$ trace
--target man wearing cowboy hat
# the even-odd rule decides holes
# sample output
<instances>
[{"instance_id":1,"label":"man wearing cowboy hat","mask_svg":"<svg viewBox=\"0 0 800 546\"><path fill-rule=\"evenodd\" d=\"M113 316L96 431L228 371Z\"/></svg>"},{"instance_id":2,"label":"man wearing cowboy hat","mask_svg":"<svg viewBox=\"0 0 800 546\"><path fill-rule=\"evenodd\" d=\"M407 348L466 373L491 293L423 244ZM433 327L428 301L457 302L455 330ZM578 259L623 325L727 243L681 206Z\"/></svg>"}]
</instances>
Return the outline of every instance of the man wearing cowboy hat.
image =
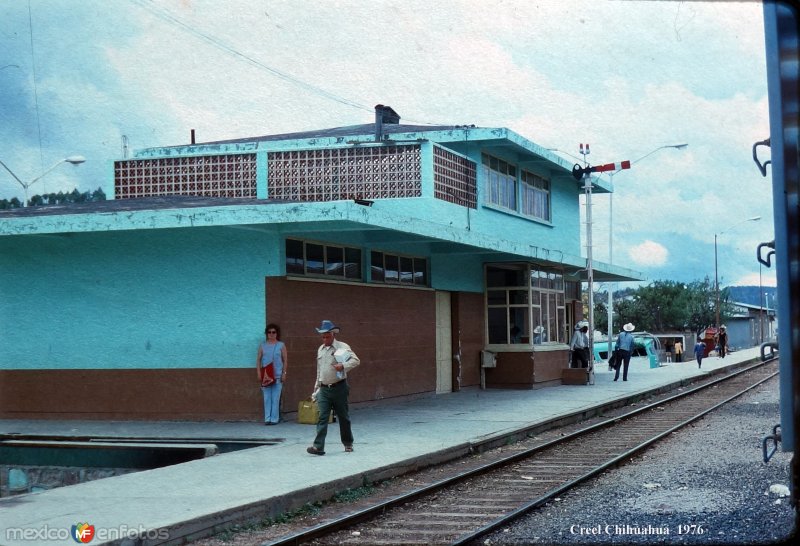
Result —
<instances>
[{"instance_id":1,"label":"man wearing cowboy hat","mask_svg":"<svg viewBox=\"0 0 800 546\"><path fill-rule=\"evenodd\" d=\"M623 368L623 381L627 381L627 377L630 360L634 345L634 337L631 332L635 331L635 325L628 323L623 326L623 331L619 335L614 349L619 350L619 357L621 360L622 366L617 366L614 381L618 380L620 372L620 368Z\"/></svg>"},{"instance_id":2,"label":"man wearing cowboy hat","mask_svg":"<svg viewBox=\"0 0 800 546\"><path fill-rule=\"evenodd\" d=\"M319 417L316 427L316 435L312 446L307 448L308 453L316 455L325 455L324 447L329 417L332 407L339 421L340 436L346 452L353 452L353 439L348 407L349 386L346 379L348 372L360 364L360 360L347 344L335 339L335 335L341 330L331 320L323 320L320 327L315 329L322 337L322 344L317 351L317 373L312 398L318 403Z\"/></svg>"}]
</instances>

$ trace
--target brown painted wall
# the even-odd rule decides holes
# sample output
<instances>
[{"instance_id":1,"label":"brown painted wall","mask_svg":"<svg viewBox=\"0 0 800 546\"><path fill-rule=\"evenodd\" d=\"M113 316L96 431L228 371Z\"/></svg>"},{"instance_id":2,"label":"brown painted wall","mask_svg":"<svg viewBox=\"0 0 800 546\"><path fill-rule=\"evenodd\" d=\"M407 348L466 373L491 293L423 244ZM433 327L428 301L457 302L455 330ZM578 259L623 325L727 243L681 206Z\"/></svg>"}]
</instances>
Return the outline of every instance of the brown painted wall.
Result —
<instances>
[{"instance_id":1,"label":"brown painted wall","mask_svg":"<svg viewBox=\"0 0 800 546\"><path fill-rule=\"evenodd\" d=\"M486 387L491 388L532 388L538 383L562 380L562 369L567 368L567 350L563 351L538 351L534 353L526 352L506 352L498 353L496 368L486 368Z\"/></svg>"},{"instance_id":2,"label":"brown painted wall","mask_svg":"<svg viewBox=\"0 0 800 546\"><path fill-rule=\"evenodd\" d=\"M480 354L484 346L484 298L483 294L461 292L452 294L451 299L453 312L452 319L454 326L453 336L454 340L453 347L455 353L458 347L456 339L460 338L461 359L460 380L460 387L480 386ZM457 363L454 363L454 375L458 373ZM454 377L453 386L456 391L458 384Z\"/></svg>"},{"instance_id":3,"label":"brown painted wall","mask_svg":"<svg viewBox=\"0 0 800 546\"><path fill-rule=\"evenodd\" d=\"M486 368L486 384L487 388L512 388L521 389L532 388L534 381L534 364L531 352L505 352L496 354L496 368Z\"/></svg>"},{"instance_id":4,"label":"brown painted wall","mask_svg":"<svg viewBox=\"0 0 800 546\"><path fill-rule=\"evenodd\" d=\"M263 418L263 405L261 393L257 386L255 372L249 369L186 369L178 370L66 370L0 371L0 418L85 419L138 419L257 420Z\"/></svg>"},{"instance_id":5,"label":"brown painted wall","mask_svg":"<svg viewBox=\"0 0 800 546\"><path fill-rule=\"evenodd\" d=\"M561 380L562 376L562 369L568 368L568 349L558 351L540 351L535 353L535 358L534 381L538 383L548 381L557 380Z\"/></svg>"},{"instance_id":6,"label":"brown painted wall","mask_svg":"<svg viewBox=\"0 0 800 546\"><path fill-rule=\"evenodd\" d=\"M321 340L315 329L323 318L332 320L343 329L338 338L352 346L363 362L350 376L352 403L435 391L435 291L413 290L269 278L265 280L267 321L279 323L288 351L287 380L284 387L282 412L295 412L299 401L309 396L314 385L316 350ZM128 419L261 420L263 416L262 400L254 366L257 347L253 347L253 368L207 369L74 370L0 371L0 418ZM460 387L480 385L480 352L483 347L483 298L482 294L452 293L454 339L460 336L461 354Z\"/></svg>"},{"instance_id":7,"label":"brown painted wall","mask_svg":"<svg viewBox=\"0 0 800 546\"><path fill-rule=\"evenodd\" d=\"M267 321L279 324L290 357L283 399L283 411L296 411L297 403L310 395L316 375L316 351L322 340L315 330L323 319L331 320L342 329L337 338L351 346L361 360L361 365L348 376L351 387L350 402L359 402L434 391L436 383L435 358L435 292L428 290L415 290L302 281L276 277L266 279Z\"/></svg>"}]
</instances>

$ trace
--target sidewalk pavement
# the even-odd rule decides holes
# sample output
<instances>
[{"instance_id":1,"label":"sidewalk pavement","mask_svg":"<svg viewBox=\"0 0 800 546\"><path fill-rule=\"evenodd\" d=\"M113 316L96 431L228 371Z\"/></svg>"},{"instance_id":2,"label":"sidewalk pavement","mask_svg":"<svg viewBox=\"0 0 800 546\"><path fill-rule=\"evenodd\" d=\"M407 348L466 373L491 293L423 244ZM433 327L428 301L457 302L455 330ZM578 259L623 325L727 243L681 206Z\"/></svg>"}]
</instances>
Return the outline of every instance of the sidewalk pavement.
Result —
<instances>
[{"instance_id":1,"label":"sidewalk pavement","mask_svg":"<svg viewBox=\"0 0 800 546\"><path fill-rule=\"evenodd\" d=\"M706 357L701 371L693 360L650 368L646 358L632 358L628 382L616 381L604 361L596 365L595 385L560 386L529 390L490 390L466 389L459 392L351 406L355 452L344 453L336 423L329 425L325 456L308 455L305 448L313 441L314 427L287 421L267 428L262 423L234 422L0 420L0 434L177 439L275 440L271 445L231 452L176 465L123 475L45 491L0 499L0 545L53 544L52 537L70 541L69 528L83 522L96 527L93 544L114 543L117 536L138 532L140 537L156 539L139 543L179 542L184 537L197 538L223 529L226 524L246 518L273 517L311 502L330 498L335 492L467 454L476 445L500 446L509 437L544 426L551 421L584 417L689 379L759 359L759 347L731 353L726 358Z\"/></svg>"}]
</instances>

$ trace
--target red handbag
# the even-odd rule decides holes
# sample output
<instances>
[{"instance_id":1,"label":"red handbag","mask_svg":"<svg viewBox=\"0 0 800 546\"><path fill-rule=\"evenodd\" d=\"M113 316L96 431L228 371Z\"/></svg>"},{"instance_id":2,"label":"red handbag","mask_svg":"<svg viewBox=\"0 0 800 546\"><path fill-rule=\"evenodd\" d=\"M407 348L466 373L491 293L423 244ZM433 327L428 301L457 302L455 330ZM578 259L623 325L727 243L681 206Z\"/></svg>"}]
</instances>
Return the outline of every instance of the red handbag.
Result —
<instances>
[{"instance_id":1,"label":"red handbag","mask_svg":"<svg viewBox=\"0 0 800 546\"><path fill-rule=\"evenodd\" d=\"M262 372L261 383L263 387L269 386L275 382L274 366L272 362L271 362L266 365L262 367Z\"/></svg>"},{"instance_id":2,"label":"red handbag","mask_svg":"<svg viewBox=\"0 0 800 546\"><path fill-rule=\"evenodd\" d=\"M278 348L278 344L276 343L273 348L273 360L266 365L262 366L261 373L261 383L262 387L266 387L271 385L275 382L275 378L274 363L275 354Z\"/></svg>"}]
</instances>

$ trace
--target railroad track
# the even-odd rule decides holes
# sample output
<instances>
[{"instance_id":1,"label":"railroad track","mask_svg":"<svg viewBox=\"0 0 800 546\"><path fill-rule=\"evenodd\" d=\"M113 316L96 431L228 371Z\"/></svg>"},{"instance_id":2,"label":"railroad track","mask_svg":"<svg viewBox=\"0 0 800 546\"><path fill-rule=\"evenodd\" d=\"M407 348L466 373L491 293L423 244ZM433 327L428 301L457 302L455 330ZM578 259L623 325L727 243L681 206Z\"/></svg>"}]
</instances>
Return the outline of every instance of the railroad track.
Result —
<instances>
[{"instance_id":1,"label":"railroad track","mask_svg":"<svg viewBox=\"0 0 800 546\"><path fill-rule=\"evenodd\" d=\"M468 544L547 502L578 484L612 467L619 465L660 439L777 375L777 358L749 366L731 374L621 415L600 422L559 438L409 492L336 519L263 544L271 546L302 544L320 545L443 544L451 545Z\"/></svg>"}]
</instances>

